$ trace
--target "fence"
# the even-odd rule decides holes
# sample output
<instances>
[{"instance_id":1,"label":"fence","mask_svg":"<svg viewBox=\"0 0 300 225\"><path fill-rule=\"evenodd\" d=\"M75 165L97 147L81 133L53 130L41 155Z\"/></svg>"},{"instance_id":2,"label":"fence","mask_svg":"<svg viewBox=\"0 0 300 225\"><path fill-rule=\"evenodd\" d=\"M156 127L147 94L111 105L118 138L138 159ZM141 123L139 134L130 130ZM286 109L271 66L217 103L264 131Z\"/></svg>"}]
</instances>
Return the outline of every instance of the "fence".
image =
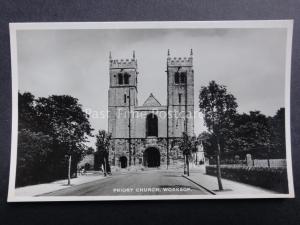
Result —
<instances>
[{"instance_id":1,"label":"fence","mask_svg":"<svg viewBox=\"0 0 300 225\"><path fill-rule=\"evenodd\" d=\"M285 168L286 166L286 159L256 159L238 160L230 160L226 159L228 160L221 160L221 165L242 165L250 167L259 167L264 168L268 167L273 168ZM209 165L216 165L216 161L214 160L209 160Z\"/></svg>"},{"instance_id":2,"label":"fence","mask_svg":"<svg viewBox=\"0 0 300 225\"><path fill-rule=\"evenodd\" d=\"M250 161L252 162L248 162L248 166L261 167L279 168L283 168L286 167L286 159L254 159Z\"/></svg>"}]
</instances>

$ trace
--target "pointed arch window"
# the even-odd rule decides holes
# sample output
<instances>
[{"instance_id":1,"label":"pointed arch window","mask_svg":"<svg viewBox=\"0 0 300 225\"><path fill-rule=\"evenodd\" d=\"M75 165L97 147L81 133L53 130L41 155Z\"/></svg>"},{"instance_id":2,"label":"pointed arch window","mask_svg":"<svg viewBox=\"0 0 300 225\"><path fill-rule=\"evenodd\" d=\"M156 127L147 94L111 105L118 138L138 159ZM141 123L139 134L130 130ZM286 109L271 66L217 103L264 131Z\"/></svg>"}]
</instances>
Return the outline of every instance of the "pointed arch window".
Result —
<instances>
[{"instance_id":1,"label":"pointed arch window","mask_svg":"<svg viewBox=\"0 0 300 225\"><path fill-rule=\"evenodd\" d=\"M179 72L175 72L175 84L179 84L180 80L180 76Z\"/></svg>"},{"instance_id":2,"label":"pointed arch window","mask_svg":"<svg viewBox=\"0 0 300 225\"><path fill-rule=\"evenodd\" d=\"M123 75L124 74L120 73L118 75L118 84L121 85L123 84Z\"/></svg>"},{"instance_id":3,"label":"pointed arch window","mask_svg":"<svg viewBox=\"0 0 300 225\"><path fill-rule=\"evenodd\" d=\"M180 83L185 84L186 82L186 72L181 72L180 75Z\"/></svg>"},{"instance_id":4,"label":"pointed arch window","mask_svg":"<svg viewBox=\"0 0 300 225\"><path fill-rule=\"evenodd\" d=\"M178 99L179 105L181 103L182 95L180 92L178 95Z\"/></svg>"},{"instance_id":5,"label":"pointed arch window","mask_svg":"<svg viewBox=\"0 0 300 225\"><path fill-rule=\"evenodd\" d=\"M156 136L157 138L158 134L158 119L156 115L151 113L152 114L148 114L146 120L146 136Z\"/></svg>"},{"instance_id":6,"label":"pointed arch window","mask_svg":"<svg viewBox=\"0 0 300 225\"><path fill-rule=\"evenodd\" d=\"M124 76L124 84L129 84L129 76L131 76L127 73L125 73Z\"/></svg>"},{"instance_id":7,"label":"pointed arch window","mask_svg":"<svg viewBox=\"0 0 300 225\"><path fill-rule=\"evenodd\" d=\"M187 73L185 72L175 72L174 77L175 84L185 84L187 80Z\"/></svg>"}]
</instances>

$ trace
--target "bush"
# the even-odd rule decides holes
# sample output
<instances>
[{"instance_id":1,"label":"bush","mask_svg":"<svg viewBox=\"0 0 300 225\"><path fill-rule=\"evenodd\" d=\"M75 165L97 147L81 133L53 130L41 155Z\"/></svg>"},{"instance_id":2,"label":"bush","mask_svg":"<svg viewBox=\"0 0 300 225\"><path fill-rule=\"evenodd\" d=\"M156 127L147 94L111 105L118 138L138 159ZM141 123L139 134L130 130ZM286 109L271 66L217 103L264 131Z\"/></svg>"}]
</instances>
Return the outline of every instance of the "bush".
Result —
<instances>
[{"instance_id":1,"label":"bush","mask_svg":"<svg viewBox=\"0 0 300 225\"><path fill-rule=\"evenodd\" d=\"M43 183L46 183L61 179L66 179L68 175L67 171L68 167L68 162L66 157L66 150L63 146L55 145L53 143L53 139L48 135L46 135L41 132L33 132L27 129L21 129L18 133L18 151L16 177L16 181L15 186L18 187ZM72 158L72 162L71 169L72 178L76 177L77 163L79 160L75 154Z\"/></svg>"},{"instance_id":2,"label":"bush","mask_svg":"<svg viewBox=\"0 0 300 225\"><path fill-rule=\"evenodd\" d=\"M17 162L16 185L17 187L26 185L31 184L40 183L38 182L43 181L46 173L46 169L44 165L46 164L47 160L47 155L49 154L52 141L50 137L41 133L37 133L24 129L18 132L18 153Z\"/></svg>"},{"instance_id":3,"label":"bush","mask_svg":"<svg viewBox=\"0 0 300 225\"><path fill-rule=\"evenodd\" d=\"M255 167L239 166L235 166L221 165L221 174L222 178L228 179L248 184L258 186L275 191L282 193L288 193L288 184L287 173L286 168L269 168ZM216 176L216 166L206 166L206 174Z\"/></svg>"}]
</instances>

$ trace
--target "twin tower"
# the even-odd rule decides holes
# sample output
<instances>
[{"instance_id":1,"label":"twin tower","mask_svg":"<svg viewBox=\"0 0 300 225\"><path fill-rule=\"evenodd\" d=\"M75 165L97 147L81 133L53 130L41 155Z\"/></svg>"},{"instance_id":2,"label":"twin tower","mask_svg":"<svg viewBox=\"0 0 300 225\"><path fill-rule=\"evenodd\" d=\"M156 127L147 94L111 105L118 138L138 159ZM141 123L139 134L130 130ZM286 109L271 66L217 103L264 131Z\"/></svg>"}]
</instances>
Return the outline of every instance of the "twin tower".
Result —
<instances>
[{"instance_id":1,"label":"twin tower","mask_svg":"<svg viewBox=\"0 0 300 225\"><path fill-rule=\"evenodd\" d=\"M182 133L185 132L189 135L194 135L194 84L193 53L191 49L189 57L180 58L171 57L168 49L166 74L167 78L167 86L166 90L167 100L167 105L162 105L151 93L143 105L138 105L138 79L143 79L143 75L138 72L137 60L134 51L131 59L121 60L113 59L110 54L109 61L109 71L110 81L108 95L108 131L112 136L112 142L110 152L110 159L112 164L124 168L132 164L141 165L148 167L157 167L165 164L169 164L182 159L182 155L176 146L176 142L182 137ZM161 82L159 75L153 78L157 83Z\"/></svg>"}]
</instances>

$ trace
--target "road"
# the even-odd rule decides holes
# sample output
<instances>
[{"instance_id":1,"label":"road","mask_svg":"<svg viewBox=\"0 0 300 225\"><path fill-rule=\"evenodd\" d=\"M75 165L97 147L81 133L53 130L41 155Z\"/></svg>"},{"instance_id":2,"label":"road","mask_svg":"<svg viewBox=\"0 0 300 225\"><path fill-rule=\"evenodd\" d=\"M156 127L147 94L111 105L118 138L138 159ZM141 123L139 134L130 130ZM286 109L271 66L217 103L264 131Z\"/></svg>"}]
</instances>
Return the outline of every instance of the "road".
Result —
<instances>
[{"instance_id":1,"label":"road","mask_svg":"<svg viewBox=\"0 0 300 225\"><path fill-rule=\"evenodd\" d=\"M45 194L42 196L115 196L122 195L126 196L131 195L178 195L176 194L185 195L201 195L210 194L209 192L181 176L181 171L155 170L132 172L121 174L114 174L109 177L91 182L71 187L61 190Z\"/></svg>"}]
</instances>

